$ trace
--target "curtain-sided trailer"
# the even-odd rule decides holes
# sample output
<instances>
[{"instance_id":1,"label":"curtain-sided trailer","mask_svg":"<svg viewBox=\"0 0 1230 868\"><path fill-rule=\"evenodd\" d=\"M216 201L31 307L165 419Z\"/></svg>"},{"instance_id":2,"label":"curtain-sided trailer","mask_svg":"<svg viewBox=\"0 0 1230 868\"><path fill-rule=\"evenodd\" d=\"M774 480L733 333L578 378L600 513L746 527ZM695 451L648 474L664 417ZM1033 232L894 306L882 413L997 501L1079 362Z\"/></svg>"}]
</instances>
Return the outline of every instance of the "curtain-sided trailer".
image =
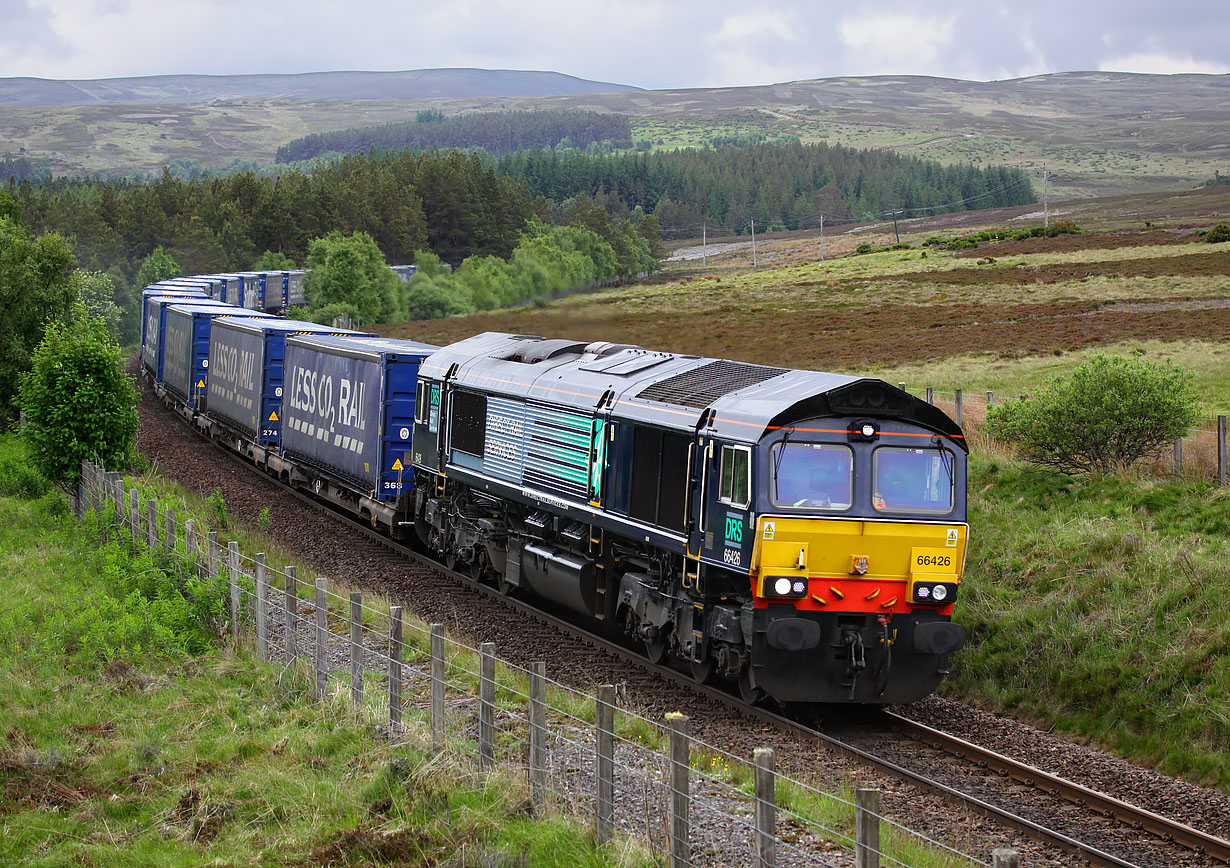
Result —
<instances>
[{"instance_id":1,"label":"curtain-sided trailer","mask_svg":"<svg viewBox=\"0 0 1230 868\"><path fill-rule=\"evenodd\" d=\"M142 367L150 381L156 384L161 383L163 376L166 312L168 307L175 304L190 303L218 308L230 313L237 313L236 309L218 300L192 296L160 295L150 295L143 298L143 332L141 355Z\"/></svg>"},{"instance_id":2,"label":"curtain-sided trailer","mask_svg":"<svg viewBox=\"0 0 1230 868\"><path fill-rule=\"evenodd\" d=\"M414 486L411 459L419 365L438 348L430 345L391 339L305 335L286 338L282 410L282 458L293 466L286 468L292 482L309 486L320 496L338 503L391 532L397 532L409 517L407 509Z\"/></svg>"},{"instance_id":3,"label":"curtain-sided trailer","mask_svg":"<svg viewBox=\"0 0 1230 868\"><path fill-rule=\"evenodd\" d=\"M210 415L232 426L248 437L256 448L277 450L281 444L284 384L285 346L288 336L313 335L371 337L375 335L336 329L309 322L271 318L224 317L215 322L210 335L211 377L208 381L208 403ZM252 458L258 457L248 449Z\"/></svg>"},{"instance_id":4,"label":"curtain-sided trailer","mask_svg":"<svg viewBox=\"0 0 1230 868\"><path fill-rule=\"evenodd\" d=\"M192 303L178 303L166 306L164 316L164 331L161 387L172 395L178 408L189 418L204 407L210 375L210 333L214 319L277 319L273 315L259 311L238 311L228 305Z\"/></svg>"}]
</instances>

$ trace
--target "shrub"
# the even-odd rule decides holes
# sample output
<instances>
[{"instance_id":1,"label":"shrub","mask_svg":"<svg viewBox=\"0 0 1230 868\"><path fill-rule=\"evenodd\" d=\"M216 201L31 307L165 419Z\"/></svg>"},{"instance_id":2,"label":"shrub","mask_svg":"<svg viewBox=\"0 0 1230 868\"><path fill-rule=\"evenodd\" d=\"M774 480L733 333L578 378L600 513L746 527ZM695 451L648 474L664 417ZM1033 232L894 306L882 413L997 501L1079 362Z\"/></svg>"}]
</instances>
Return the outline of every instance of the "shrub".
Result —
<instances>
[{"instance_id":1,"label":"shrub","mask_svg":"<svg viewBox=\"0 0 1230 868\"><path fill-rule=\"evenodd\" d=\"M1217 243L1230 241L1230 225L1225 222L1220 222L1205 234L1205 241L1209 243Z\"/></svg>"},{"instance_id":2,"label":"shrub","mask_svg":"<svg viewBox=\"0 0 1230 868\"><path fill-rule=\"evenodd\" d=\"M30 456L25 442L15 435L5 435L0 443L0 495L9 496L31 500L39 498L51 490L51 484L31 463Z\"/></svg>"},{"instance_id":3,"label":"shrub","mask_svg":"<svg viewBox=\"0 0 1230 868\"><path fill-rule=\"evenodd\" d=\"M1151 362L1140 358L1098 354L1076 369L1069 378L1059 378L1031 398L993 408L987 419L991 436L1018 446L1024 459L1072 473L1110 473L1126 467L1185 435L1198 418L1199 401L1191 384L1193 374L1168 363Z\"/></svg>"},{"instance_id":4,"label":"shrub","mask_svg":"<svg viewBox=\"0 0 1230 868\"><path fill-rule=\"evenodd\" d=\"M51 481L74 483L79 475L81 460L93 457L111 470L128 466L134 454L137 423L137 392L131 377L125 373L120 351L100 320L87 318L84 308L78 305L70 322L51 324L34 354L33 369L21 378L20 403L28 421L25 433L35 467Z\"/></svg>"}]
</instances>

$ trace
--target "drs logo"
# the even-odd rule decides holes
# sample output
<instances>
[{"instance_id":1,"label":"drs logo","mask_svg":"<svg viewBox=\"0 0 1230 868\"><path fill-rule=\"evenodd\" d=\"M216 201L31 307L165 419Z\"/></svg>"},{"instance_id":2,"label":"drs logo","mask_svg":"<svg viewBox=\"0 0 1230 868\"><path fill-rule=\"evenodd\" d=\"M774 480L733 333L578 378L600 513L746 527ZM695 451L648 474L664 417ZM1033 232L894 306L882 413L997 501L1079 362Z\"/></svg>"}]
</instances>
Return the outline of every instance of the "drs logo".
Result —
<instances>
[{"instance_id":1,"label":"drs logo","mask_svg":"<svg viewBox=\"0 0 1230 868\"><path fill-rule=\"evenodd\" d=\"M727 515L725 525L725 539L727 543L739 544L741 545L743 537L743 520L742 516L735 516Z\"/></svg>"}]
</instances>

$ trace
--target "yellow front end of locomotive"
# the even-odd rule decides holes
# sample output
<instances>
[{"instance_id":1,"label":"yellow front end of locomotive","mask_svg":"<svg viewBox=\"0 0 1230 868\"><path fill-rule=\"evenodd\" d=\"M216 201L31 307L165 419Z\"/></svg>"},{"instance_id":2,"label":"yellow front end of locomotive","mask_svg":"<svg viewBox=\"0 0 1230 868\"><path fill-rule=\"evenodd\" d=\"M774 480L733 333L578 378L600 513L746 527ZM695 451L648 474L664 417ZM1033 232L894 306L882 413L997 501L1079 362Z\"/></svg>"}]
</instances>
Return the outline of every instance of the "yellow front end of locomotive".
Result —
<instances>
[{"instance_id":1,"label":"yellow front end of locomotive","mask_svg":"<svg viewBox=\"0 0 1230 868\"><path fill-rule=\"evenodd\" d=\"M949 613L959 585L965 561L968 527L964 522L944 523L777 516L759 516L751 570L759 607L772 602L793 601L801 611L904 613L923 607Z\"/></svg>"}]
</instances>

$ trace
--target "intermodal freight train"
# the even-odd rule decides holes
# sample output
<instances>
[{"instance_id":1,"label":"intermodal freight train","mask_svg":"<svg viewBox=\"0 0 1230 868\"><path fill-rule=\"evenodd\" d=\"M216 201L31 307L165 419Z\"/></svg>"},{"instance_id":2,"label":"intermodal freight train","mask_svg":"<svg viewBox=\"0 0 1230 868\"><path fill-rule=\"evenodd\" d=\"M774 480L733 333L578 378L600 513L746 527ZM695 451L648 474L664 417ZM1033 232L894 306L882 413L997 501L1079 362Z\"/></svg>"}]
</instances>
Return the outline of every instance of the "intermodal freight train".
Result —
<instances>
[{"instance_id":1,"label":"intermodal freight train","mask_svg":"<svg viewBox=\"0 0 1230 868\"><path fill-rule=\"evenodd\" d=\"M488 333L440 347L300 323L207 303L220 284L192 287L154 284L146 293L141 366L159 394L202 431L288 484L311 491L383 532L508 593L531 594L637 641L655 663L673 658L701 682L725 681L746 700L805 706L823 703L887 704L915 701L936 689L966 635L951 619L966 554L966 448L960 428L937 408L877 379L788 369L647 350L637 346Z\"/></svg>"}]
</instances>

